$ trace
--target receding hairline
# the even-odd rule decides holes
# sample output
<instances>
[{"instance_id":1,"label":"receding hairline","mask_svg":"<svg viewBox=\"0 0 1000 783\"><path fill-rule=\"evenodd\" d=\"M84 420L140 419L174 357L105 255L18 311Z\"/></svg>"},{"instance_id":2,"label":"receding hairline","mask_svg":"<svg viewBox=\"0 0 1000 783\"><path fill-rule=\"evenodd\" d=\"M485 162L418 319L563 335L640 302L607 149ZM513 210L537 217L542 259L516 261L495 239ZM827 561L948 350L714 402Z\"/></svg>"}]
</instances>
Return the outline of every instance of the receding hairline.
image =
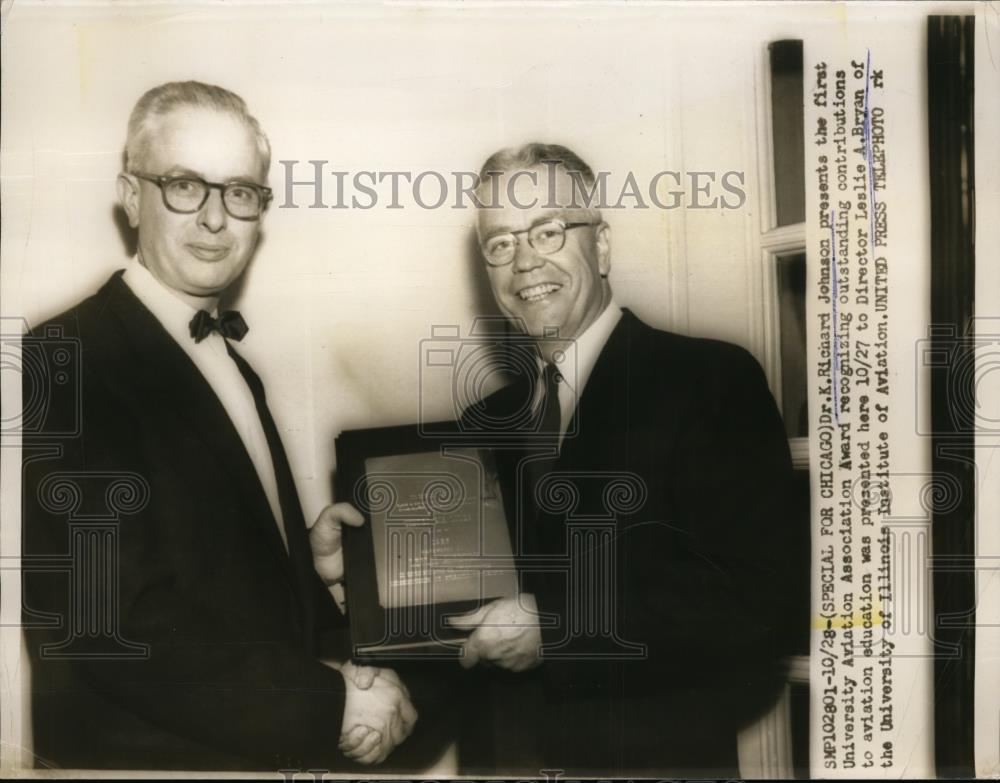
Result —
<instances>
[{"instance_id":1,"label":"receding hairline","mask_svg":"<svg viewBox=\"0 0 1000 783\"><path fill-rule=\"evenodd\" d=\"M550 161L540 161L529 165L518 164L502 169L482 170L476 189L478 199L475 224L478 237L483 238L482 223L489 215L498 216L502 210L509 209L531 211L538 216L532 223L540 223L548 219L565 217L573 221L572 213L585 214L588 219L603 223L603 217L599 206L587 203L586 188L594 185L588 182L584 172L569 168L560 162ZM512 176L519 176L519 182L529 183L538 195L531 199L532 203L516 203L513 195L517 190L510 187ZM545 181L545 177L561 175L568 184L562 195L555 197L555 187ZM504 232L502 225L488 231L489 235ZM506 184L494 187L493 183L502 180L507 177ZM535 171L542 176L530 177ZM568 197L568 202L562 203Z\"/></svg>"},{"instance_id":2,"label":"receding hairline","mask_svg":"<svg viewBox=\"0 0 1000 783\"><path fill-rule=\"evenodd\" d=\"M150 117L144 131L144 143L141 149L141 160L145 163L150 153L151 142L160 143L165 126L172 122L189 115L196 115L202 113L215 116L231 122L234 127L239 127L245 132L247 140L255 149L261 168L261 173L266 174L269 167L269 160L262 149L257 135L254 128L241 117L227 110L195 105L178 105L169 109L163 113Z\"/></svg>"},{"instance_id":3,"label":"receding hairline","mask_svg":"<svg viewBox=\"0 0 1000 783\"><path fill-rule=\"evenodd\" d=\"M562 168L570 174L578 173L588 185L592 185L595 180L592 168L574 151L565 145L543 142L529 142L519 146L505 147L495 152L486 159L479 171L480 181L484 181L493 176L518 170L552 165Z\"/></svg>"},{"instance_id":4,"label":"receding hairline","mask_svg":"<svg viewBox=\"0 0 1000 783\"><path fill-rule=\"evenodd\" d=\"M163 83L149 90L140 97L129 116L123 160L124 171L133 171L148 155L151 138L167 120L185 110L204 110L227 116L240 121L253 139L261 164L261 174L265 177L270 165L271 151L269 141L258 121L249 111L244 99L236 93L218 86L195 81Z\"/></svg>"},{"instance_id":5,"label":"receding hairline","mask_svg":"<svg viewBox=\"0 0 1000 783\"><path fill-rule=\"evenodd\" d=\"M533 141L521 145L502 148L489 156L480 168L476 190L478 196L490 192L490 202L495 191L492 184L501 177L514 175L523 171L539 170L552 174L559 170L568 175L573 184L571 203L564 209L578 209L590 213L593 218L601 219L600 209L588 203L576 204L577 188L593 192L596 180L593 170L583 158L568 146L555 143ZM491 207L487 206L481 211L489 211ZM485 197L478 200L485 204Z\"/></svg>"}]
</instances>

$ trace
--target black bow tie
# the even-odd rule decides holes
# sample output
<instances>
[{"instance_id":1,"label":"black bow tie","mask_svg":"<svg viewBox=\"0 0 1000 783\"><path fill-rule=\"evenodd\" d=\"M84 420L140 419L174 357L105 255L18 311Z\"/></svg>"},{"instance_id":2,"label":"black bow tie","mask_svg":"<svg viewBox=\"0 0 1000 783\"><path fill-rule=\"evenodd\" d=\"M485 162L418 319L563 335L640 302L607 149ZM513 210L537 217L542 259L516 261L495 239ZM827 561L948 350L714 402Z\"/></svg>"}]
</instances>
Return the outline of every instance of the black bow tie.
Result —
<instances>
[{"instance_id":1,"label":"black bow tie","mask_svg":"<svg viewBox=\"0 0 1000 783\"><path fill-rule=\"evenodd\" d=\"M249 328L243 318L238 311L227 311L222 313L218 319L214 318L211 314L204 310L199 310L192 319L189 325L191 337L198 343L210 334L213 330L217 331L224 337L239 341L245 336Z\"/></svg>"}]
</instances>

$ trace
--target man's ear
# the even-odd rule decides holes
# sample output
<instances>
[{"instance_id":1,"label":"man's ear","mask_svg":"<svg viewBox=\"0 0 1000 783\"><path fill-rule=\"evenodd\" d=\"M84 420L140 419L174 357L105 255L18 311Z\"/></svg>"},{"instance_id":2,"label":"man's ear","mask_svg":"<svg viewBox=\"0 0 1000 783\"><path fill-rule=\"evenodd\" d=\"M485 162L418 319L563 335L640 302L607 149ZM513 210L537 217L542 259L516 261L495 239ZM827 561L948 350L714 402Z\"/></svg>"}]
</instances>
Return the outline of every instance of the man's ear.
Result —
<instances>
[{"instance_id":1,"label":"man's ear","mask_svg":"<svg viewBox=\"0 0 1000 783\"><path fill-rule=\"evenodd\" d=\"M128 218L129 225L134 229L139 227L139 184L136 178L122 171L118 176L116 184L118 199Z\"/></svg>"},{"instance_id":2,"label":"man's ear","mask_svg":"<svg viewBox=\"0 0 1000 783\"><path fill-rule=\"evenodd\" d=\"M610 227L607 223L603 222L597 226L595 234L595 239L598 256L598 264L599 272L602 277L607 277L610 271L611 265L611 231Z\"/></svg>"}]
</instances>

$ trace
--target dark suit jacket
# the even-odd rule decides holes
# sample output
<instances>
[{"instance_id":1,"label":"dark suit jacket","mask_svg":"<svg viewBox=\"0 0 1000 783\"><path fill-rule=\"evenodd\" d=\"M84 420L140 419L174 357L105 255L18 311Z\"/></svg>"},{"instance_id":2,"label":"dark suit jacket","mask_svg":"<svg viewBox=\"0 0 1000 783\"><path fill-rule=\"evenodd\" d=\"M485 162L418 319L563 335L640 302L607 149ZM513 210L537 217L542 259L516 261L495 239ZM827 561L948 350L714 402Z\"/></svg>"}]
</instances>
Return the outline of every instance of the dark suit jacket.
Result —
<instances>
[{"instance_id":1,"label":"dark suit jacket","mask_svg":"<svg viewBox=\"0 0 1000 783\"><path fill-rule=\"evenodd\" d=\"M76 436L58 438L26 437L24 455L25 622L32 663L32 707L35 750L41 761L65 767L156 769L214 769L345 768L347 763L337 748L344 698L342 676L318 662L318 631L341 620L312 568L306 529L297 497L282 505L291 554L286 552L256 472L223 407L192 362L117 274L97 294L35 331L50 376L61 369L43 342L53 325L80 350L79 387L49 398L44 431L72 430L74 416L82 423ZM85 514L109 515L109 505L120 510L112 524L114 547L100 557L117 559L117 573L109 560L89 565L76 556L74 580L95 573L112 580L110 613L87 604L103 593L89 577L74 586L69 572L40 572L41 558L64 556L83 539L70 539ZM136 496L123 499L106 490L119 474L129 473ZM68 504L61 502L53 480L62 476L79 489ZM278 481L292 482L283 450L273 454ZM144 658L121 657L137 645L148 645ZM36 392L26 373L25 399ZM42 648L68 640L73 643L59 650ZM89 628L98 616L108 628ZM57 625L45 627L46 611ZM74 632L72 618L84 621Z\"/></svg>"},{"instance_id":2,"label":"dark suit jacket","mask_svg":"<svg viewBox=\"0 0 1000 783\"><path fill-rule=\"evenodd\" d=\"M538 765L572 774L628 775L736 775L735 737L738 727L762 711L777 691L777 661L789 651L789 636L803 620L798 599L806 589L807 562L796 562L803 533L785 508L792 468L784 428L760 367L747 351L726 343L680 336L652 329L626 310L602 351L587 383L550 478L563 481L550 486L549 507L529 515L512 534L521 555L523 589L536 595L540 611L554 624L543 629L544 664L527 674L490 673L496 735L505 747L482 765L517 774L538 773ZM518 527L518 499L543 486L525 486L524 460L532 454L529 437L521 450L499 452L509 517ZM502 419L529 396L516 383L497 392L477 407L476 422Z\"/></svg>"}]
</instances>

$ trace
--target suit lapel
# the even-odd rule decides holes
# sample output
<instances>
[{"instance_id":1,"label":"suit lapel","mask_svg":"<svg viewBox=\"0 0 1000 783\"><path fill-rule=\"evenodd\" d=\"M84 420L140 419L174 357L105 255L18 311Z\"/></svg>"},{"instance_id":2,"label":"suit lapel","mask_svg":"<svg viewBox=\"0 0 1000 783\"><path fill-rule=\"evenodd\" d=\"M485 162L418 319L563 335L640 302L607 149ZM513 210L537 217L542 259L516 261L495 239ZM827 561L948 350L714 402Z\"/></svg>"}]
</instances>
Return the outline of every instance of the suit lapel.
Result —
<instances>
[{"instance_id":1,"label":"suit lapel","mask_svg":"<svg viewBox=\"0 0 1000 783\"><path fill-rule=\"evenodd\" d=\"M528 515L525 521L523 535L525 551L540 554L565 554L567 543L566 522L574 517L587 516L599 511L594 504L603 498L602 484L606 479L598 474L628 469L629 412L628 399L630 359L630 315L627 310L602 349L567 429L558 458L545 466L545 470L561 474L573 484L578 500L574 510L556 513L544 511L533 504L524 504ZM533 444L530 435L525 441L523 455L537 454L537 441ZM525 487L527 493L535 492L535 487Z\"/></svg>"},{"instance_id":2,"label":"suit lapel","mask_svg":"<svg viewBox=\"0 0 1000 783\"><path fill-rule=\"evenodd\" d=\"M626 455L630 426L629 393L633 358L631 348L635 318L630 311L626 310L602 349L592 371L569 424L557 466L557 470L582 470L609 463L623 470L625 462L617 455Z\"/></svg>"},{"instance_id":3,"label":"suit lapel","mask_svg":"<svg viewBox=\"0 0 1000 783\"><path fill-rule=\"evenodd\" d=\"M272 458L288 547L288 555L292 564L292 570L302 606L307 614L306 627L313 627L312 615L315 609L312 599L318 578L313 570L311 549L306 532L306 528L293 477L276 425L266 403L266 394L260 378L232 346L228 346L229 352L251 389Z\"/></svg>"},{"instance_id":4,"label":"suit lapel","mask_svg":"<svg viewBox=\"0 0 1000 783\"><path fill-rule=\"evenodd\" d=\"M172 408L204 445L204 454L192 455L192 460L203 460L207 454L214 458L231 478L239 496L289 579L293 579L290 563L259 477L238 433L219 399L189 357L122 280L119 273L107 285L107 309L116 316L134 352L128 370L152 410Z\"/></svg>"}]
</instances>

